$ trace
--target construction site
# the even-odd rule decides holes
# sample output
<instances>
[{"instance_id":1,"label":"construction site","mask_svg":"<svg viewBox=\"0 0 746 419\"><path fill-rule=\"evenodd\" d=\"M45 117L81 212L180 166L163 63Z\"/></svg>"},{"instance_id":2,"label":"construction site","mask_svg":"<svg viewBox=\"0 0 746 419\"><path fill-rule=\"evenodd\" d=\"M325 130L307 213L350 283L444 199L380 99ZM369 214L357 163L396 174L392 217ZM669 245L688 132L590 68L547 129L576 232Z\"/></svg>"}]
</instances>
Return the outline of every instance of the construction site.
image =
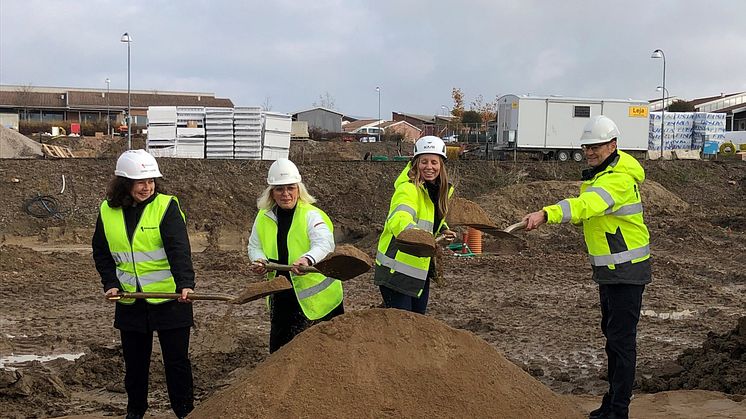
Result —
<instances>
[{"instance_id":1,"label":"construction site","mask_svg":"<svg viewBox=\"0 0 746 419\"><path fill-rule=\"evenodd\" d=\"M509 246L486 234L479 254L441 246L437 255L438 277L432 288L427 316L383 308L372 270L344 283L345 315L311 327L274 354L268 352L269 316L263 299L239 305L216 301L195 301L190 353L194 373L196 406L189 418L294 418L298 417L371 418L583 418L598 405L608 384L597 285L593 282L581 228L566 224L518 234L520 245ZM104 300L100 278L92 261L91 240L100 204L119 154L127 147L121 138L92 141L83 137L58 141L77 158L24 149L16 138L13 158L0 159L0 417L13 418L48 417L97 418L125 415L127 403L121 342L113 323L114 303ZM640 161L648 176L641 189L645 221L650 231L653 280L645 289L637 339L637 370L630 418L746 418L746 212L746 164L739 159L709 160ZM177 196L186 215L198 292L235 295L262 278L251 272L246 246L270 161L159 158L162 191ZM334 223L335 243L353 245L372 258L388 212L394 181L407 162L363 160L366 155L396 155L396 143L293 142L288 151L310 192ZM528 213L577 194L584 162L523 160L512 162L448 159L448 168L457 196L476 202L499 228L510 226ZM159 346L153 345L148 417L172 418ZM133 148L143 148L143 139L134 138Z\"/></svg>"}]
</instances>

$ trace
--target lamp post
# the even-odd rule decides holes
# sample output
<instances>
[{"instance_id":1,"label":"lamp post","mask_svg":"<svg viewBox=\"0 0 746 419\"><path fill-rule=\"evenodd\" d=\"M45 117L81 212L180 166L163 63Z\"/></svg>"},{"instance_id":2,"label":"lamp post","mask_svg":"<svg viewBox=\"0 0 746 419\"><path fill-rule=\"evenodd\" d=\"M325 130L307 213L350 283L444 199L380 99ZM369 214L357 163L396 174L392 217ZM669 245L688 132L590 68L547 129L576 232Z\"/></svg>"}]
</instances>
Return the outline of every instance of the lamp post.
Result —
<instances>
[{"instance_id":1,"label":"lamp post","mask_svg":"<svg viewBox=\"0 0 746 419\"><path fill-rule=\"evenodd\" d=\"M380 112L381 106L381 90L379 86L378 87L377 85L376 90L378 94L378 129L377 133L378 137L377 141L380 143L381 139L381 110Z\"/></svg>"},{"instance_id":2,"label":"lamp post","mask_svg":"<svg viewBox=\"0 0 746 419\"><path fill-rule=\"evenodd\" d=\"M131 104L130 81L130 44L132 43L132 39L130 35L126 32L121 36L120 42L127 43L127 84L128 104L126 121L127 125L127 149L130 150L131 148Z\"/></svg>"},{"instance_id":3,"label":"lamp post","mask_svg":"<svg viewBox=\"0 0 746 419\"><path fill-rule=\"evenodd\" d=\"M663 74L661 90L662 92L661 122L661 138L660 157L661 161L663 160L664 138L664 119L666 94L665 82L666 68L665 53L660 49L655 49L650 57L655 59L662 58L663 62Z\"/></svg>"},{"instance_id":4,"label":"lamp post","mask_svg":"<svg viewBox=\"0 0 746 419\"><path fill-rule=\"evenodd\" d=\"M106 100L107 112L107 136L111 137L110 120L110 103L109 99L110 85L110 80L108 77L104 80L107 86Z\"/></svg>"}]
</instances>

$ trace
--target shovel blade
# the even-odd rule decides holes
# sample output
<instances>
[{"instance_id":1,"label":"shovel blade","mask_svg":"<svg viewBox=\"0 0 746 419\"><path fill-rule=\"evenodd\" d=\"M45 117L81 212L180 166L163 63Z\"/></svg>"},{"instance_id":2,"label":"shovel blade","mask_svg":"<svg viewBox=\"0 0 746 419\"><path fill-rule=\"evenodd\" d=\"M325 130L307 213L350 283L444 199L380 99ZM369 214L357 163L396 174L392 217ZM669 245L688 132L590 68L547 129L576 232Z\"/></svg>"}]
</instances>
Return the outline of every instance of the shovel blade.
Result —
<instances>
[{"instance_id":1,"label":"shovel blade","mask_svg":"<svg viewBox=\"0 0 746 419\"><path fill-rule=\"evenodd\" d=\"M356 277L369 271L371 267L367 262L356 257L347 255L337 255L333 258L322 260L313 266L328 277L345 281Z\"/></svg>"},{"instance_id":2,"label":"shovel blade","mask_svg":"<svg viewBox=\"0 0 746 419\"><path fill-rule=\"evenodd\" d=\"M253 283L250 283L240 294L230 301L233 304L242 304L262 298L280 291L292 289L292 285L288 279L284 276L278 276L271 280Z\"/></svg>"},{"instance_id":3,"label":"shovel blade","mask_svg":"<svg viewBox=\"0 0 746 419\"><path fill-rule=\"evenodd\" d=\"M414 256L421 257L433 257L436 253L436 248L427 244L417 243L410 243L398 241L397 244L399 250L403 252Z\"/></svg>"}]
</instances>

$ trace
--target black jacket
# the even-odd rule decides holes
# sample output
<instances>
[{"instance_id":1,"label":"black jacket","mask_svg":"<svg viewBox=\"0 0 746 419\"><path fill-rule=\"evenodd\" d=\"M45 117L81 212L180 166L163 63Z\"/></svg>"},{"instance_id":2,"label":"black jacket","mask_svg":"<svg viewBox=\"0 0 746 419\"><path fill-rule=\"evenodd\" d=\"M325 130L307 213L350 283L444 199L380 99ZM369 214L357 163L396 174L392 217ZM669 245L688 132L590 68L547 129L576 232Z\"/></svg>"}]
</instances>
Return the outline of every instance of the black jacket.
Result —
<instances>
[{"instance_id":1,"label":"black jacket","mask_svg":"<svg viewBox=\"0 0 746 419\"><path fill-rule=\"evenodd\" d=\"M192 304L180 303L174 300L160 304L150 304L143 300L139 299L131 305L116 303L114 326L122 330L143 332L193 326ZM160 224L160 231L165 250L176 285L176 292L181 292L182 288L195 288L195 277L191 257L191 250L185 222L181 216L177 202L172 200ZM93 257L96 268L100 275L104 291L113 288L122 289L116 275L116 265L109 249L100 214L99 213L92 241ZM155 195L142 203L123 209L127 232L130 242L145 207L155 199Z\"/></svg>"}]
</instances>

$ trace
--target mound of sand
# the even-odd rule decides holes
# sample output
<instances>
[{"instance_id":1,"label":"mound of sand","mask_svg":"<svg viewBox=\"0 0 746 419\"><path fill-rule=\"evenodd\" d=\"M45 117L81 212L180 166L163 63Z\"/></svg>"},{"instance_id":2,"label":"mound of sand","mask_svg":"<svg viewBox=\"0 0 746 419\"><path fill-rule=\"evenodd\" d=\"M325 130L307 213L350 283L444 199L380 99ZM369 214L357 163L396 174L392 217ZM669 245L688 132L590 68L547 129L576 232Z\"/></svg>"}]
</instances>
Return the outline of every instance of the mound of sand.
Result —
<instances>
[{"instance_id":1,"label":"mound of sand","mask_svg":"<svg viewBox=\"0 0 746 419\"><path fill-rule=\"evenodd\" d=\"M556 394L503 357L498 351L471 333L454 329L432 318L398 310L374 309L349 313L309 329L226 389L199 405L189 418L296 418L300 417L333 418L420 418L443 417L499 418L580 418L585 416L569 402Z\"/></svg>"},{"instance_id":2,"label":"mound of sand","mask_svg":"<svg viewBox=\"0 0 746 419\"><path fill-rule=\"evenodd\" d=\"M5 127L0 126L0 158L11 158L15 159L24 158L36 158L42 156L41 145L16 131Z\"/></svg>"}]
</instances>

